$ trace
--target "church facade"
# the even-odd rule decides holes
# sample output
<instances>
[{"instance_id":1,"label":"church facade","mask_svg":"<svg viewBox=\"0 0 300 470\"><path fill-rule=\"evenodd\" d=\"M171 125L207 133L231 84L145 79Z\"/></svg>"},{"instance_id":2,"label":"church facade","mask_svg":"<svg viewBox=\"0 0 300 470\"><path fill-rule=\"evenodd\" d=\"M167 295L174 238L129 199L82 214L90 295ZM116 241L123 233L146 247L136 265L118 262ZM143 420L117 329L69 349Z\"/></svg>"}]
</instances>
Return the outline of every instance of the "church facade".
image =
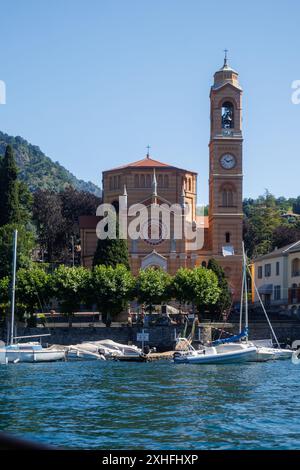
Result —
<instances>
[{"instance_id":1,"label":"church facade","mask_svg":"<svg viewBox=\"0 0 300 470\"><path fill-rule=\"evenodd\" d=\"M174 275L180 267L192 268L198 266L206 266L211 257L216 259L223 268L231 288L234 300L238 301L240 296L242 264L243 196L243 146L242 123L242 89L239 84L238 73L229 66L225 56L224 66L214 74L214 82L210 91L211 117L209 152L209 216L197 215L197 173L156 160L148 153L145 158L129 164L103 172L102 184L103 192L103 202L113 204L117 209L119 197L123 197L129 207L135 204L142 204L149 208L153 204L177 204L181 207L189 205L191 223L195 222L204 231L203 243L200 248L190 249L190 245L185 238L176 239L171 235L164 239L162 226L158 227L156 236L142 236L137 240L128 239L128 245L131 269L134 275L150 266L159 267ZM82 249L82 264L91 268L97 243L96 228L99 217L80 217L80 229ZM149 229L144 227L145 233Z\"/></svg>"}]
</instances>

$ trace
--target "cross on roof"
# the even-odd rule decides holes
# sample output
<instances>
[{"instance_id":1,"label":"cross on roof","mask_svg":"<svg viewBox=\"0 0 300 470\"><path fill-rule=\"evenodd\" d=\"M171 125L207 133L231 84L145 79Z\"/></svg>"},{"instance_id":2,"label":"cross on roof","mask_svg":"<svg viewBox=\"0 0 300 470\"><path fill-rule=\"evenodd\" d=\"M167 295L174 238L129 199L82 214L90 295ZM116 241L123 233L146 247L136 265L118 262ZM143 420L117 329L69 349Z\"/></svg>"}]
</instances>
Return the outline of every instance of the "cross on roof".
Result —
<instances>
[{"instance_id":1,"label":"cross on roof","mask_svg":"<svg viewBox=\"0 0 300 470\"><path fill-rule=\"evenodd\" d=\"M225 67L227 65L228 55L228 49L225 49L224 52L225 52L224 65Z\"/></svg>"},{"instance_id":2,"label":"cross on roof","mask_svg":"<svg viewBox=\"0 0 300 470\"><path fill-rule=\"evenodd\" d=\"M149 144L146 148L147 148L147 158L151 157L150 156L150 148L151 148Z\"/></svg>"}]
</instances>

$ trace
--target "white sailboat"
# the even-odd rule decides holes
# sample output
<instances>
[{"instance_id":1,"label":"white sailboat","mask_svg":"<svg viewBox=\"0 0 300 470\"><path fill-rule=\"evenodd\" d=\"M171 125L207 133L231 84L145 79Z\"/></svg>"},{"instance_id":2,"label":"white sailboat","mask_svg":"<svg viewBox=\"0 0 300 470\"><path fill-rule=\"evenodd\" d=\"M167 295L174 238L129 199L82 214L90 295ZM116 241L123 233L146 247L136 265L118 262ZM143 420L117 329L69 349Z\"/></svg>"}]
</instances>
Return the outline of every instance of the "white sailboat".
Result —
<instances>
[{"instance_id":1,"label":"white sailboat","mask_svg":"<svg viewBox=\"0 0 300 470\"><path fill-rule=\"evenodd\" d=\"M267 346L262 346L262 347L258 345L258 354L263 354L267 355L268 354L272 355L271 359L276 360L282 360L291 359L293 355L293 351L290 349L285 349L281 348L281 347L276 334L273 328L265 307L262 300L254 279L252 275L251 270L247 267L250 277L253 282L254 288L267 321L271 331L273 337L277 347Z\"/></svg>"},{"instance_id":2,"label":"white sailboat","mask_svg":"<svg viewBox=\"0 0 300 470\"><path fill-rule=\"evenodd\" d=\"M248 340L248 296L247 275L247 271L252 279L252 275L247 263L247 259L243 242L243 276L241 296L240 323L240 334L242 333L243 305L245 306L245 323L247 330L247 336L246 340L249 346L256 347L256 355L251 358L249 362L265 362L270 360L291 359L293 352L292 350L284 349L281 348L278 340L260 296L255 284L254 285L270 329L277 346L277 348L262 345L257 342ZM220 340L217 346L217 342L212 343L221 351L225 351L228 349L232 348L232 339L227 342L229 340ZM239 343L240 347L243 344Z\"/></svg>"},{"instance_id":3,"label":"white sailboat","mask_svg":"<svg viewBox=\"0 0 300 470\"><path fill-rule=\"evenodd\" d=\"M250 270L248 269L245 251L243 243L243 276L241 297L240 318L240 328L239 335L233 336L231 338L221 339L212 342L210 347L203 347L199 350L195 350L189 341L187 345L185 338L178 338L178 345L184 345L184 349L174 352L174 362L179 363L202 364L208 364L252 362L262 362L279 359L291 359L293 351L285 349L281 349L278 340L256 287L256 291L259 298L273 336L278 348L262 346L253 342L248 339L249 334L248 303L247 271L251 274ZM245 326L242 330L243 310L243 304L245 307Z\"/></svg>"},{"instance_id":4,"label":"white sailboat","mask_svg":"<svg viewBox=\"0 0 300 470\"><path fill-rule=\"evenodd\" d=\"M63 360L65 359L65 351L53 347L43 348L41 344L37 342L31 342L19 343L18 340L37 338L41 338L43 336L51 336L49 335L38 335L17 337L14 335L15 313L15 298L16 276L17 246L18 232L16 229L14 232L13 255L13 269L12 284L11 307L10 338L10 343L7 345L0 341L0 364L16 363L23 362L49 362Z\"/></svg>"},{"instance_id":5,"label":"white sailboat","mask_svg":"<svg viewBox=\"0 0 300 470\"><path fill-rule=\"evenodd\" d=\"M204 364L231 364L249 362L255 361L257 358L257 347L253 344L248 342L248 304L246 300L245 304L245 327L242 331L242 325L240 321L240 331L239 335L224 339L220 339L212 342L210 347L204 346L199 350L194 349L190 343L188 346L187 351L176 351L174 354L174 362L177 363ZM245 300L247 297L246 267L244 254L243 271L242 300L244 296L245 291ZM182 337L178 340L182 342ZM241 305L241 313L242 311L242 303Z\"/></svg>"}]
</instances>

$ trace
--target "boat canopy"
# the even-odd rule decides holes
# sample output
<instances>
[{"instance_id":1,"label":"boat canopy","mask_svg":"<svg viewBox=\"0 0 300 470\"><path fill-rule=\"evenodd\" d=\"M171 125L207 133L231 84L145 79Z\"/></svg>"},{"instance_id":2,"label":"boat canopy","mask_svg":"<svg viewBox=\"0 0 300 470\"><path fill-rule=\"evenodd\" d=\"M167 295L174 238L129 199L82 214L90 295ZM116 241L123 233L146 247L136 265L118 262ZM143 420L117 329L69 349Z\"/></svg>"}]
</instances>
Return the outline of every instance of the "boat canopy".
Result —
<instances>
[{"instance_id":1,"label":"boat canopy","mask_svg":"<svg viewBox=\"0 0 300 470\"><path fill-rule=\"evenodd\" d=\"M235 342L237 342L242 339L247 338L248 338L249 331L248 328L246 328L238 335L236 335L228 338L222 339L217 340L212 342L212 346L217 346L223 344Z\"/></svg>"}]
</instances>

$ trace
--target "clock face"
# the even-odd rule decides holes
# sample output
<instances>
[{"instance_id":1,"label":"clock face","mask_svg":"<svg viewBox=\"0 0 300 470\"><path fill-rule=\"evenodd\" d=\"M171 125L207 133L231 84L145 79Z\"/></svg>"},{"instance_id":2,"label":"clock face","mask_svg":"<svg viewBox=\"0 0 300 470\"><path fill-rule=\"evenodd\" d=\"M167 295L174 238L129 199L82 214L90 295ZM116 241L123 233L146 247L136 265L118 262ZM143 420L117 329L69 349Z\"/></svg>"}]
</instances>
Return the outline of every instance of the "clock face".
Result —
<instances>
[{"instance_id":1,"label":"clock face","mask_svg":"<svg viewBox=\"0 0 300 470\"><path fill-rule=\"evenodd\" d=\"M220 161L223 168L226 169L231 169L235 167L236 163L236 159L233 155L229 154L226 154L222 156Z\"/></svg>"}]
</instances>

